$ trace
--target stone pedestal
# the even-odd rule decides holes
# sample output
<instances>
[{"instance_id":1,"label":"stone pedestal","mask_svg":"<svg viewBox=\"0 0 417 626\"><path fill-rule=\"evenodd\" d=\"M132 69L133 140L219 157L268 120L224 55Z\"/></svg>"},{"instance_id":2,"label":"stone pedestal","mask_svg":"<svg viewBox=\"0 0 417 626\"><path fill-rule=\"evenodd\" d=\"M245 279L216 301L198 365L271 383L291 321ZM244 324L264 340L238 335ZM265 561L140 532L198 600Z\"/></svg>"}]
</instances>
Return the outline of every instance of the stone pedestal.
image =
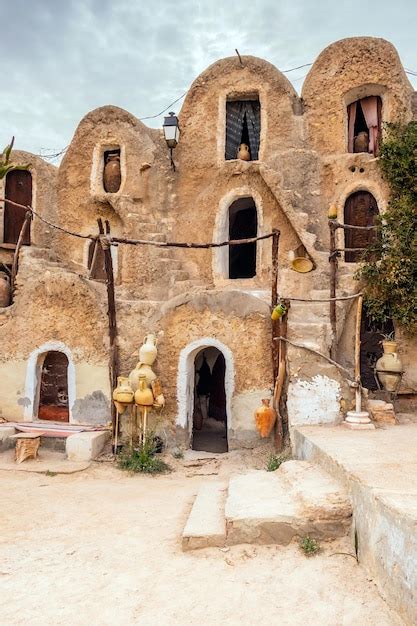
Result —
<instances>
[{"instance_id":1,"label":"stone pedestal","mask_svg":"<svg viewBox=\"0 0 417 626\"><path fill-rule=\"evenodd\" d=\"M344 423L345 426L351 429L362 430L370 430L376 429L374 425L371 421L368 412L364 411L348 411Z\"/></svg>"}]
</instances>

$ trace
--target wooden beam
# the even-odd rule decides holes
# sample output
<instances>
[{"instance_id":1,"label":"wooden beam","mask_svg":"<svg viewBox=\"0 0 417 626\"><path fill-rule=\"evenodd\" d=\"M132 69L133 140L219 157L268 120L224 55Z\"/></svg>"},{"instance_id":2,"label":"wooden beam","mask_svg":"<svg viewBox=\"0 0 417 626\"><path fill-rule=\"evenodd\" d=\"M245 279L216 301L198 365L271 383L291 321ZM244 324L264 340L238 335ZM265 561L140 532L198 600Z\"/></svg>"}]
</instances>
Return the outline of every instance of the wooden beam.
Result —
<instances>
[{"instance_id":1,"label":"wooden beam","mask_svg":"<svg viewBox=\"0 0 417 626\"><path fill-rule=\"evenodd\" d=\"M99 241L104 253L104 260L106 275L108 310L107 309L108 319L109 349L109 376L111 391L111 395L117 383L118 367L117 321L116 316L115 294L114 283L113 266L111 253L110 234L110 225L106 219L106 234L104 230L102 219L98 217L99 237ZM116 434L116 408L111 400L112 430L113 442Z\"/></svg>"},{"instance_id":2,"label":"wooden beam","mask_svg":"<svg viewBox=\"0 0 417 626\"><path fill-rule=\"evenodd\" d=\"M335 356L337 343L337 325L336 298L337 273L338 261L336 247L336 234L337 224L333 220L329 220L330 242L330 255L329 259L330 263L330 321L332 332L332 341L330 351L330 357L334 360Z\"/></svg>"},{"instance_id":3,"label":"wooden beam","mask_svg":"<svg viewBox=\"0 0 417 626\"><path fill-rule=\"evenodd\" d=\"M10 283L11 291L11 303L14 299L15 284L18 268L18 263L20 250L28 228L29 228L32 215L29 209L26 213L24 221L21 228L16 246L14 253L12 267Z\"/></svg>"}]
</instances>

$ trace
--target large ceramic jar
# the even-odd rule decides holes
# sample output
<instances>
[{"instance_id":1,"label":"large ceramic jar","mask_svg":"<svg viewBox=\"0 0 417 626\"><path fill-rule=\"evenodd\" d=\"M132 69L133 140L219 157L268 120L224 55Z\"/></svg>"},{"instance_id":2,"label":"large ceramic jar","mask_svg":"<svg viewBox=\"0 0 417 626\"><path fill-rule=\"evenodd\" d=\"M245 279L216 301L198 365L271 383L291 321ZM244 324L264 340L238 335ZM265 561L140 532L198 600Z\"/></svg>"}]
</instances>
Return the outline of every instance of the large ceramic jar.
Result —
<instances>
[{"instance_id":1,"label":"large ceramic jar","mask_svg":"<svg viewBox=\"0 0 417 626\"><path fill-rule=\"evenodd\" d=\"M139 350L139 358L140 362L147 365L151 365L155 362L157 354L156 341L156 337L152 334L148 334L145 338L143 344Z\"/></svg>"},{"instance_id":2,"label":"large ceramic jar","mask_svg":"<svg viewBox=\"0 0 417 626\"><path fill-rule=\"evenodd\" d=\"M113 400L118 402L123 405L132 403L134 399L134 392L129 383L129 378L120 376L117 379L118 384L117 385L113 392Z\"/></svg>"},{"instance_id":3,"label":"large ceramic jar","mask_svg":"<svg viewBox=\"0 0 417 626\"><path fill-rule=\"evenodd\" d=\"M135 393L135 403L140 406L152 406L154 402L153 394L151 390L147 385L145 376L141 375L139 378L139 383L138 388Z\"/></svg>"},{"instance_id":4,"label":"large ceramic jar","mask_svg":"<svg viewBox=\"0 0 417 626\"><path fill-rule=\"evenodd\" d=\"M397 342L393 341L383 341L382 343L384 354L376 361L376 367L378 378L384 389L390 392L395 392L398 388L400 377L403 370L401 361L397 352Z\"/></svg>"},{"instance_id":5,"label":"large ceramic jar","mask_svg":"<svg viewBox=\"0 0 417 626\"><path fill-rule=\"evenodd\" d=\"M144 376L146 382L148 387L150 387L153 381L157 378L155 374L150 366L139 362L135 368L129 375L129 382L134 392L138 389L140 376Z\"/></svg>"},{"instance_id":6,"label":"large ceramic jar","mask_svg":"<svg viewBox=\"0 0 417 626\"><path fill-rule=\"evenodd\" d=\"M262 399L262 404L255 412L255 416L256 426L261 438L267 438L271 433L275 423L277 415L275 409L270 406L270 399Z\"/></svg>"},{"instance_id":7,"label":"large ceramic jar","mask_svg":"<svg viewBox=\"0 0 417 626\"><path fill-rule=\"evenodd\" d=\"M9 276L4 272L0 272L0 308L9 307L11 300L11 289Z\"/></svg>"},{"instance_id":8,"label":"large ceramic jar","mask_svg":"<svg viewBox=\"0 0 417 626\"><path fill-rule=\"evenodd\" d=\"M103 175L103 182L104 190L109 193L115 193L119 190L121 182L121 177L120 156L117 154L109 154L106 161L104 168Z\"/></svg>"}]
</instances>

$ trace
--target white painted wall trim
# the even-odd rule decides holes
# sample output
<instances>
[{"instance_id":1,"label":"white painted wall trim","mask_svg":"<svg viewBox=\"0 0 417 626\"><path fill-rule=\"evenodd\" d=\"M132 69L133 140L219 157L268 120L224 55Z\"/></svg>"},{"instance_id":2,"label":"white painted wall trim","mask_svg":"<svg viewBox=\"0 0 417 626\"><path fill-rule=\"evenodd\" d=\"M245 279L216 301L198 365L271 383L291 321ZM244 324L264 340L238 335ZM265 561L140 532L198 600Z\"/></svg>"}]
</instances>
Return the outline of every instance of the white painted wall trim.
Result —
<instances>
[{"instance_id":1,"label":"white painted wall trim","mask_svg":"<svg viewBox=\"0 0 417 626\"><path fill-rule=\"evenodd\" d=\"M179 358L177 381L177 390L178 412L176 421L176 425L183 428L187 428L191 434L192 426L194 390L194 363L197 353L206 348L211 347L217 348L224 355L226 368L225 374L226 409L227 415L227 429L232 429L232 399L234 391L234 366L233 355L230 349L218 340L210 337L205 337L194 341L187 345L181 352Z\"/></svg>"},{"instance_id":2,"label":"white painted wall trim","mask_svg":"<svg viewBox=\"0 0 417 626\"><path fill-rule=\"evenodd\" d=\"M72 423L72 408L76 400L76 381L75 368L71 352L67 346L63 343L58 341L50 341L45 343L31 353L27 363L25 387L25 397L30 401L24 410L24 421L31 421L36 420L35 412L38 402L40 378L40 368L47 353L51 351L56 351L64 353L68 359L68 393L69 415L69 422Z\"/></svg>"},{"instance_id":3,"label":"white painted wall trim","mask_svg":"<svg viewBox=\"0 0 417 626\"><path fill-rule=\"evenodd\" d=\"M252 198L255 204L257 212L257 235L263 233L263 205L261 195L248 186L244 186L231 190L220 200L218 210L216 216L212 241L217 243L228 240L229 236L229 209L232 203L241 198ZM212 268L214 280L219 279L228 279L229 269L229 247L225 246L220 248L213 248L212 264ZM260 274L263 254L263 241L258 241L256 248L257 252L256 259L256 275Z\"/></svg>"}]
</instances>

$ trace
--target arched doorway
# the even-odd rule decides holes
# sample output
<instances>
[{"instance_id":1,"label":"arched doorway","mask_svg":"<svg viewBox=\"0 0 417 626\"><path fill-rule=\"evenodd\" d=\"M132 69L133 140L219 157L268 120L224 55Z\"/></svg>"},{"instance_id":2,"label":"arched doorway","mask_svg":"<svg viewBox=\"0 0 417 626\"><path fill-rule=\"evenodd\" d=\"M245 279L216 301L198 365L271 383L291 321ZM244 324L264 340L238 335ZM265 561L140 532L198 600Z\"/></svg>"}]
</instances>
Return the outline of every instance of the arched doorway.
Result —
<instances>
[{"instance_id":1,"label":"arched doorway","mask_svg":"<svg viewBox=\"0 0 417 626\"><path fill-rule=\"evenodd\" d=\"M32 204L32 176L30 172L26 170L13 170L8 173L6 177L5 194L4 225L4 235L3 239L4 243L16 244L25 218L26 209L9 204L7 200L26 206ZM23 244L30 245L30 229L27 229L23 240Z\"/></svg>"},{"instance_id":2,"label":"arched doorway","mask_svg":"<svg viewBox=\"0 0 417 626\"><path fill-rule=\"evenodd\" d=\"M227 430L227 408L225 383L226 363L223 353L217 347L209 346L199 351L194 357L194 389L192 437L192 449L220 453L228 451Z\"/></svg>"},{"instance_id":3,"label":"arched doorway","mask_svg":"<svg viewBox=\"0 0 417 626\"><path fill-rule=\"evenodd\" d=\"M350 195L345 202L344 211L344 223L347 225L362 226L374 226L375 218L379 213L378 206L375 198L370 192L361 190ZM370 245L377 235L374 230L345 229L345 247L352 250L345 252L345 262L359 262L363 253L361 249L365 248Z\"/></svg>"},{"instance_id":4,"label":"arched doorway","mask_svg":"<svg viewBox=\"0 0 417 626\"><path fill-rule=\"evenodd\" d=\"M258 226L256 205L252 197L242 197L232 203L229 208L229 240L236 240L257 237ZM256 242L233 246L229 246L229 278L233 279L242 278L251 278L255 276L257 270L256 265L257 249Z\"/></svg>"},{"instance_id":5,"label":"arched doorway","mask_svg":"<svg viewBox=\"0 0 417 626\"><path fill-rule=\"evenodd\" d=\"M55 351L48 351L41 367L39 387L39 400L38 417L39 419L65 422L69 422L68 378L68 358L63 352Z\"/></svg>"}]
</instances>

